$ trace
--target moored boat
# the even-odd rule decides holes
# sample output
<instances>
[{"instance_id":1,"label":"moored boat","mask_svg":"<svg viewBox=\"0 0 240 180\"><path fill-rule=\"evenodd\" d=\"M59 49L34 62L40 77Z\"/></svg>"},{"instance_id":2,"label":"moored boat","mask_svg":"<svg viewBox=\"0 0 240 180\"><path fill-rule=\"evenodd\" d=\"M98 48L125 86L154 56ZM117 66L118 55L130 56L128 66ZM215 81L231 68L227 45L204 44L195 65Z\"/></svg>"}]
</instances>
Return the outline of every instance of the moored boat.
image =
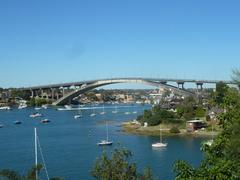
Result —
<instances>
[{"instance_id":1,"label":"moored boat","mask_svg":"<svg viewBox=\"0 0 240 180\"><path fill-rule=\"evenodd\" d=\"M160 124L159 126L160 130L159 128L160 132L160 142L159 142L152 144L152 147L157 148L163 148L167 146L167 143L163 143L162 140L162 134Z\"/></svg>"},{"instance_id":2,"label":"moored boat","mask_svg":"<svg viewBox=\"0 0 240 180\"><path fill-rule=\"evenodd\" d=\"M50 122L51 121L47 119L42 119L44 120L40 120L42 121L40 122L45 124Z\"/></svg>"},{"instance_id":3,"label":"moored boat","mask_svg":"<svg viewBox=\"0 0 240 180\"><path fill-rule=\"evenodd\" d=\"M30 115L31 118L42 117L42 114L37 112L38 113L34 113Z\"/></svg>"},{"instance_id":4,"label":"moored boat","mask_svg":"<svg viewBox=\"0 0 240 180\"><path fill-rule=\"evenodd\" d=\"M106 140L102 140L98 143L97 144L97 145L102 146L112 145L113 143L113 141L109 141L108 132L108 123L106 120Z\"/></svg>"},{"instance_id":5,"label":"moored boat","mask_svg":"<svg viewBox=\"0 0 240 180\"><path fill-rule=\"evenodd\" d=\"M23 123L20 121L14 121L14 124L18 125Z\"/></svg>"},{"instance_id":6,"label":"moored boat","mask_svg":"<svg viewBox=\"0 0 240 180\"><path fill-rule=\"evenodd\" d=\"M0 110L8 110L12 109L8 106L2 106L1 108L0 106Z\"/></svg>"}]
</instances>

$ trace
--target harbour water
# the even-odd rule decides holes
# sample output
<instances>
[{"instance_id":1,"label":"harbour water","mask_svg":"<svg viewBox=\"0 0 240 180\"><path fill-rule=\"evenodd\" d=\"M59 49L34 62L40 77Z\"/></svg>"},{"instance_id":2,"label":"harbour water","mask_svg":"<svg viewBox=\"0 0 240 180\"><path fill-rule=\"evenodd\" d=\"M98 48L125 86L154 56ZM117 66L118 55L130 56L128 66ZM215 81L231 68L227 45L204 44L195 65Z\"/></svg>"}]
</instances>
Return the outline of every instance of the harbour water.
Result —
<instances>
[{"instance_id":1,"label":"harbour water","mask_svg":"<svg viewBox=\"0 0 240 180\"><path fill-rule=\"evenodd\" d=\"M100 115L102 108L95 109L96 116L89 116L94 110L86 108L82 112L83 117L78 119L74 119L74 115L79 111L59 111L52 108L37 110L45 116L41 118L32 118L28 116L37 111L32 108L28 108L19 110L15 109L8 111L0 111L0 123L4 124L4 128L0 128L0 169L7 168L16 170L22 174L26 173L29 168L34 164L34 127L37 127L38 135L48 171L50 177L58 176L67 180L92 179L90 171L97 157L99 157L104 149L109 152L116 147L118 143L132 151L133 154L132 161L137 163L139 170L147 166L151 168L156 179L174 179L172 168L173 162L179 159L185 160L196 166L202 158L202 154L200 150L200 145L203 139L202 138L164 137L164 141L168 143L167 149L152 149L151 144L159 140L159 137L155 137L131 135L123 133L120 126L122 122L134 119L146 109L150 109L150 106L136 105L122 105L117 109L118 113L112 113L115 109L115 105L105 105L104 111L107 113ZM109 139L115 142L113 146L105 147L96 146L98 142L106 137L106 131L105 120L108 120L109 134ZM52 122L45 124L39 122L46 117ZM125 114L125 112L133 112L137 110L137 114ZM13 121L22 121L22 124L16 125ZM45 179L44 174L41 174L42 178Z\"/></svg>"}]
</instances>

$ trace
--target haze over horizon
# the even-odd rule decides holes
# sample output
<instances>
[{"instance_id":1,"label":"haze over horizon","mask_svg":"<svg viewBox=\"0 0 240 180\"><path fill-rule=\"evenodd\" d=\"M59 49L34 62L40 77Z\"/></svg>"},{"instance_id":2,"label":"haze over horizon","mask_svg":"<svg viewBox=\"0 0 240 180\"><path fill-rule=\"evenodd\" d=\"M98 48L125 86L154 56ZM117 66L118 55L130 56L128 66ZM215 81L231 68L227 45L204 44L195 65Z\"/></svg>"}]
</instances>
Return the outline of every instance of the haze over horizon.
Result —
<instances>
[{"instance_id":1,"label":"haze over horizon","mask_svg":"<svg viewBox=\"0 0 240 180\"><path fill-rule=\"evenodd\" d=\"M1 68L0 75L1 79L0 87L19 87L97 79L116 77L143 77L197 79L230 80L232 69L240 67L240 34L240 26L239 22L240 16L240 1L234 0L230 1L224 0L220 1L214 0L193 1L187 0L181 1L150 1L144 0L120 1L102 0L81 1L75 0L49 1L45 0L39 1L23 0L0 1L0 56Z\"/></svg>"}]
</instances>

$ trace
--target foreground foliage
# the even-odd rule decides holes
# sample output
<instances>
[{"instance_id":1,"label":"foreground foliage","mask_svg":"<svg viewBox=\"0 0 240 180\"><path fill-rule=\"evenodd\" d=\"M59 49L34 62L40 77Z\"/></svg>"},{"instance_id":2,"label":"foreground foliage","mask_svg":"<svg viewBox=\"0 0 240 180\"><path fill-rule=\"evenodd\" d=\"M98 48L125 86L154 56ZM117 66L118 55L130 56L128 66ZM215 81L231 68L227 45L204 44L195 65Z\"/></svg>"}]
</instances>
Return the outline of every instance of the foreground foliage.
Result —
<instances>
[{"instance_id":1,"label":"foreground foliage","mask_svg":"<svg viewBox=\"0 0 240 180\"><path fill-rule=\"evenodd\" d=\"M220 119L223 130L221 134L216 138L211 146L203 145L202 149L205 156L198 168L195 168L184 161L177 161L174 166L174 171L176 175L176 179L219 179L223 180L234 179L240 179L240 117L240 93L236 89L232 89L228 88L224 93L225 93L223 98L218 98L217 102L225 109L225 113L221 114Z\"/></svg>"},{"instance_id":2,"label":"foreground foliage","mask_svg":"<svg viewBox=\"0 0 240 180\"><path fill-rule=\"evenodd\" d=\"M36 167L35 165L29 170L28 171L26 175L22 175L17 172L13 170L7 169L0 170L0 180L2 176L3 177L6 179L11 180L36 180L36 172L40 172L43 168L44 167L40 164L39 163ZM54 178L49 179L51 180L63 180L62 178L54 177Z\"/></svg>"},{"instance_id":3,"label":"foreground foliage","mask_svg":"<svg viewBox=\"0 0 240 180\"><path fill-rule=\"evenodd\" d=\"M151 170L149 168L145 169L144 173L142 174L138 172L137 173L137 168L135 163L130 163L129 161L132 155L132 153L128 150L121 148L117 148L119 149L115 149L111 154L111 157L107 157L109 156L104 151L101 157L96 161L94 166L91 172L92 176L96 178L96 179L107 180L139 180L137 179L145 180L149 180L153 179Z\"/></svg>"}]
</instances>

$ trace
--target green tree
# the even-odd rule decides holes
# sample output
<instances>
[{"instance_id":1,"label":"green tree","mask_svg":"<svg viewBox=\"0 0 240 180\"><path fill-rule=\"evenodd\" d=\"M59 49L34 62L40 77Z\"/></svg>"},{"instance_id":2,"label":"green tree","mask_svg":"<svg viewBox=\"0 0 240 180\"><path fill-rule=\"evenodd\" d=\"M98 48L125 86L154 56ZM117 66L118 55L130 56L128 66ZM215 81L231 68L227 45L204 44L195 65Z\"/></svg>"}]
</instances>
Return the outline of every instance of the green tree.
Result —
<instances>
[{"instance_id":1,"label":"green tree","mask_svg":"<svg viewBox=\"0 0 240 180\"><path fill-rule=\"evenodd\" d=\"M205 109L203 107L199 106L198 106L195 111L195 116L198 117L205 117L206 113Z\"/></svg>"},{"instance_id":2,"label":"green tree","mask_svg":"<svg viewBox=\"0 0 240 180\"><path fill-rule=\"evenodd\" d=\"M11 93L11 97L14 98L18 97L23 99L28 100L30 99L30 92L17 89L10 89Z\"/></svg>"},{"instance_id":3,"label":"green tree","mask_svg":"<svg viewBox=\"0 0 240 180\"><path fill-rule=\"evenodd\" d=\"M234 69L233 72L232 79L236 84L237 82L237 84L240 90L240 70L238 69Z\"/></svg>"},{"instance_id":4,"label":"green tree","mask_svg":"<svg viewBox=\"0 0 240 180\"><path fill-rule=\"evenodd\" d=\"M183 118L187 120L191 119L195 117L195 108L197 103L195 99L193 99L195 98L191 96L186 98L185 98L183 102L180 103L177 107L177 113L179 117L179 118Z\"/></svg>"},{"instance_id":5,"label":"green tree","mask_svg":"<svg viewBox=\"0 0 240 180\"><path fill-rule=\"evenodd\" d=\"M94 167L93 167L91 172L92 176L96 178L96 179L107 180L135 180L139 179L144 180L149 180L153 179L151 170L149 168L145 169L144 173L142 174L138 172L137 173L137 168L135 163L130 163L129 161L132 155L130 151L123 148L117 148L111 153L111 157L108 157L107 153L104 151L102 155L99 159L96 160Z\"/></svg>"},{"instance_id":6,"label":"green tree","mask_svg":"<svg viewBox=\"0 0 240 180\"><path fill-rule=\"evenodd\" d=\"M222 82L220 82L216 84L216 92L214 94L214 100L215 104L221 106L223 102L225 96L227 92L229 87L224 83Z\"/></svg>"}]
</instances>

